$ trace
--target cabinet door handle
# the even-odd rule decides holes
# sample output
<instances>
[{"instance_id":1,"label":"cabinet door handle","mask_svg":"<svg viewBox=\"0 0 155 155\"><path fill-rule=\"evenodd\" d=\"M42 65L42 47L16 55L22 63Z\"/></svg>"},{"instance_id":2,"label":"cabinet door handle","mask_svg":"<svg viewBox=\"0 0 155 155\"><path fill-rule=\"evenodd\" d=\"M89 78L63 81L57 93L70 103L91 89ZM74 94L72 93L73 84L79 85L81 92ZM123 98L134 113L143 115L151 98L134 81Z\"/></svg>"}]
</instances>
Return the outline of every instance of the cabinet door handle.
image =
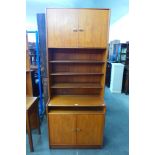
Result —
<instances>
[{"instance_id":1,"label":"cabinet door handle","mask_svg":"<svg viewBox=\"0 0 155 155\"><path fill-rule=\"evenodd\" d=\"M76 131L79 132L82 130L79 128L77 128Z\"/></svg>"},{"instance_id":2,"label":"cabinet door handle","mask_svg":"<svg viewBox=\"0 0 155 155\"><path fill-rule=\"evenodd\" d=\"M77 32L77 29L75 28L74 27L73 32Z\"/></svg>"},{"instance_id":3,"label":"cabinet door handle","mask_svg":"<svg viewBox=\"0 0 155 155\"><path fill-rule=\"evenodd\" d=\"M79 31L82 32L85 30L80 28Z\"/></svg>"}]
</instances>

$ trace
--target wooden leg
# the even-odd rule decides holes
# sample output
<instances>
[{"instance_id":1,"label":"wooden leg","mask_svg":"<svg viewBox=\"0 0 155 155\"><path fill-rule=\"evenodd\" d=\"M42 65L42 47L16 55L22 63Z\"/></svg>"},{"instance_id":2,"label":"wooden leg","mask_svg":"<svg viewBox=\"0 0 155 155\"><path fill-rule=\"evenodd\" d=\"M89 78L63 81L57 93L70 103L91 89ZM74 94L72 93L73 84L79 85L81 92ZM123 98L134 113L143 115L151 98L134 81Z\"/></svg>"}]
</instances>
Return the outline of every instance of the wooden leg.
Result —
<instances>
[{"instance_id":1,"label":"wooden leg","mask_svg":"<svg viewBox=\"0 0 155 155\"><path fill-rule=\"evenodd\" d=\"M31 153L32 152L34 151L33 144L31 131L30 120L29 115L27 110L26 117L27 129L29 141L30 149Z\"/></svg>"},{"instance_id":2,"label":"wooden leg","mask_svg":"<svg viewBox=\"0 0 155 155\"><path fill-rule=\"evenodd\" d=\"M39 112L37 107L37 116L38 128L38 134L40 135L41 134L40 125Z\"/></svg>"},{"instance_id":3,"label":"wooden leg","mask_svg":"<svg viewBox=\"0 0 155 155\"><path fill-rule=\"evenodd\" d=\"M38 105L39 101L37 101L36 108L37 120L38 132L39 136L41 134L40 125L40 121L39 114Z\"/></svg>"}]
</instances>

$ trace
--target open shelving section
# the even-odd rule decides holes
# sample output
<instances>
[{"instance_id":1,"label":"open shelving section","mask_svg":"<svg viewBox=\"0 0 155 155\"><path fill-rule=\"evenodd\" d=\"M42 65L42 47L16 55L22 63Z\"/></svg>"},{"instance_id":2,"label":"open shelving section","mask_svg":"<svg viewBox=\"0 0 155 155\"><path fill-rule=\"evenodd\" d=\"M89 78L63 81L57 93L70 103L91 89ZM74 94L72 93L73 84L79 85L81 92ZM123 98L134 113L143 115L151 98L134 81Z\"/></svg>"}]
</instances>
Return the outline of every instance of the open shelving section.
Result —
<instances>
[{"instance_id":1,"label":"open shelving section","mask_svg":"<svg viewBox=\"0 0 155 155\"><path fill-rule=\"evenodd\" d=\"M106 50L104 49L76 49L78 48L72 49L68 48L68 49L61 48L55 49L57 48L51 49L52 48L48 49L48 63L50 79L49 80L49 84L51 96L51 100L53 95L59 95L95 95L102 96L103 90L104 89L102 81L104 77L105 71L104 73L106 60L105 58Z\"/></svg>"}]
</instances>

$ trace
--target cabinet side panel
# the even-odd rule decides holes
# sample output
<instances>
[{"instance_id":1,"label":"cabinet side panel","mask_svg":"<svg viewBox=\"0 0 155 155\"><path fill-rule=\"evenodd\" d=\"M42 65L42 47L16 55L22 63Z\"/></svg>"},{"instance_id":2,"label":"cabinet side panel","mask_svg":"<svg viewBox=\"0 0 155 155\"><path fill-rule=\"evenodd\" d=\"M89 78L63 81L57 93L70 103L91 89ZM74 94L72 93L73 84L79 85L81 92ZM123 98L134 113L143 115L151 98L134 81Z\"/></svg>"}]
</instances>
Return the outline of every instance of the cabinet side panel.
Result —
<instances>
[{"instance_id":1,"label":"cabinet side panel","mask_svg":"<svg viewBox=\"0 0 155 155\"><path fill-rule=\"evenodd\" d=\"M107 47L105 51L103 59L104 59L106 63L105 64L103 67L104 76L102 77L101 84L103 87L102 91L101 91L100 95L104 97L105 91L105 87L106 73L107 64L108 52L109 48L108 44L109 40L109 33L110 19L110 10L108 10L107 14L108 12L107 17L107 21L106 21L108 26L107 27L107 32L106 30L107 35L106 33L107 38L105 39L107 39L107 43L106 47Z\"/></svg>"}]
</instances>

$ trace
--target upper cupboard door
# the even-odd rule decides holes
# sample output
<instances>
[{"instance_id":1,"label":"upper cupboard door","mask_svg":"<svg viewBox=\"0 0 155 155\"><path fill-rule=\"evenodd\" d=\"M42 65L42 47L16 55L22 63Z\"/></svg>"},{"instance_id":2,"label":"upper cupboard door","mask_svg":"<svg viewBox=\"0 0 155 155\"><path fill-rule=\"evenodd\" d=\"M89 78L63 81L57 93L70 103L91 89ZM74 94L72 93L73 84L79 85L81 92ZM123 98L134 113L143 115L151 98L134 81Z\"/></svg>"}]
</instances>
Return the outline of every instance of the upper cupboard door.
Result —
<instances>
[{"instance_id":1,"label":"upper cupboard door","mask_svg":"<svg viewBox=\"0 0 155 155\"><path fill-rule=\"evenodd\" d=\"M106 48L107 46L108 33L109 19L109 10L104 10L86 9L83 9L79 10L79 24L78 28L79 34L79 47L94 48Z\"/></svg>"},{"instance_id":2,"label":"upper cupboard door","mask_svg":"<svg viewBox=\"0 0 155 155\"><path fill-rule=\"evenodd\" d=\"M63 47L64 48L66 47L70 48L77 47L78 39L78 30L77 32L78 26L78 14L77 10L71 9L47 9L47 14L46 18L47 22L47 44L48 48L53 48L51 47L59 48Z\"/></svg>"}]
</instances>

